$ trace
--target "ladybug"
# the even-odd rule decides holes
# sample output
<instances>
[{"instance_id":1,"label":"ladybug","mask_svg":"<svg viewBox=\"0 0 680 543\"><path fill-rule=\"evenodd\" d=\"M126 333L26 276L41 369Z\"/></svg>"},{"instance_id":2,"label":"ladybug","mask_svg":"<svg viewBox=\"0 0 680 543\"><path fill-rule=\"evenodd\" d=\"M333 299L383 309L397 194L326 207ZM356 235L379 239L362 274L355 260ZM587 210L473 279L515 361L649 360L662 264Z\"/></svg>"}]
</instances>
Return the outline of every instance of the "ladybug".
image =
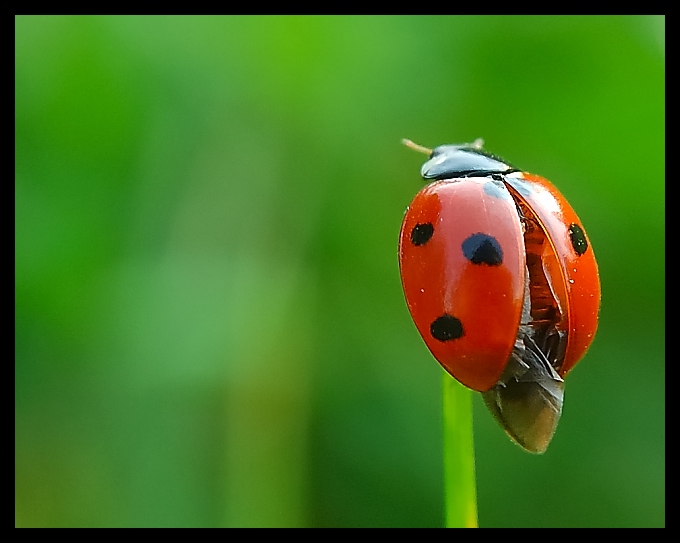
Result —
<instances>
[{"instance_id":1,"label":"ladybug","mask_svg":"<svg viewBox=\"0 0 680 543\"><path fill-rule=\"evenodd\" d=\"M564 378L590 347L597 328L600 303L600 285L597 264L586 232L570 204L548 180L518 169L502 159L483 150L483 140L461 145L441 145L431 150L404 139L404 145L430 155L421 168L421 176L430 183L418 192L405 213L399 238L399 261L401 278L408 309L429 350L446 371L465 386L482 393L486 405L511 439L529 452L543 453L551 440L562 412Z\"/></svg>"}]
</instances>

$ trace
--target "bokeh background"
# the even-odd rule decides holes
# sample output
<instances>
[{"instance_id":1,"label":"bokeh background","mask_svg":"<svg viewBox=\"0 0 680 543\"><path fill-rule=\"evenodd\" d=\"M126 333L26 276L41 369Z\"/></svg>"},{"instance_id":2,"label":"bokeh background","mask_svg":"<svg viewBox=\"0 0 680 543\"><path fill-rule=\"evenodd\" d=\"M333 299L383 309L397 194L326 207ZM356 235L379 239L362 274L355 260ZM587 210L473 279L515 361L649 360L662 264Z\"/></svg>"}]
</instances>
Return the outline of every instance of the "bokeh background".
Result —
<instances>
[{"instance_id":1,"label":"bokeh background","mask_svg":"<svg viewBox=\"0 0 680 543\"><path fill-rule=\"evenodd\" d=\"M568 379L564 415L552 445L543 457L527 455L507 439L476 396L475 415L479 517L481 526L661 526L665 524L664 267L665 19L661 17L16 17L15 24L15 522L20 526L442 526L441 370L420 339L405 306L398 273L397 238L404 210L421 185L418 170L424 158L399 144L403 136L427 146L485 138L487 149L554 182L578 211L598 256L603 290L600 330L591 350Z\"/></svg>"}]
</instances>

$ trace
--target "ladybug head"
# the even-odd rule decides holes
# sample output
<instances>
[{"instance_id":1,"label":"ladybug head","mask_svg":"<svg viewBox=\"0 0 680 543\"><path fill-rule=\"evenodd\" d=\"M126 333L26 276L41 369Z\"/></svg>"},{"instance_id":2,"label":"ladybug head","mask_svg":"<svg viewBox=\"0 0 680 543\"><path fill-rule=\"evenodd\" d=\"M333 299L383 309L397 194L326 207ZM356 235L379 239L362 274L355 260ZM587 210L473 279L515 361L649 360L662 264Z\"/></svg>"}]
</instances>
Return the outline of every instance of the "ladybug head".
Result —
<instances>
[{"instance_id":1,"label":"ladybug head","mask_svg":"<svg viewBox=\"0 0 680 543\"><path fill-rule=\"evenodd\" d=\"M469 144L461 145L444 145L434 148L429 160L421 168L421 174L424 179L444 179L458 177L481 176L496 173L509 173L517 169L498 157L484 151L480 145Z\"/></svg>"},{"instance_id":2,"label":"ladybug head","mask_svg":"<svg viewBox=\"0 0 680 543\"><path fill-rule=\"evenodd\" d=\"M483 150L483 140L477 138L476 142L457 145L442 145L431 150L413 143L408 140L403 140L407 146L430 155L429 160L424 163L421 169L421 174L424 179L433 180L448 179L458 177L484 176L496 173L505 174L518 170L502 159Z\"/></svg>"}]
</instances>

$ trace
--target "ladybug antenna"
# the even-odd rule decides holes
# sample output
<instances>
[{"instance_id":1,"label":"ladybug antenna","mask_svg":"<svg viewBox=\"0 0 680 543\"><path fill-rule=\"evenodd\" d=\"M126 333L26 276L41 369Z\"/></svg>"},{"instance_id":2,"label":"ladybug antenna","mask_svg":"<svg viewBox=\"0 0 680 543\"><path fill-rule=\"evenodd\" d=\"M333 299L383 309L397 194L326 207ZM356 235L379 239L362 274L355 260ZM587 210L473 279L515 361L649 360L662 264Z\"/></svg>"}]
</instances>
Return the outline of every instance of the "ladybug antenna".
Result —
<instances>
[{"instance_id":1,"label":"ladybug antenna","mask_svg":"<svg viewBox=\"0 0 680 543\"><path fill-rule=\"evenodd\" d=\"M408 139L402 139L402 143L406 146L416 151L429 155L431 155L433 151L430 149L423 146L419 145Z\"/></svg>"}]
</instances>

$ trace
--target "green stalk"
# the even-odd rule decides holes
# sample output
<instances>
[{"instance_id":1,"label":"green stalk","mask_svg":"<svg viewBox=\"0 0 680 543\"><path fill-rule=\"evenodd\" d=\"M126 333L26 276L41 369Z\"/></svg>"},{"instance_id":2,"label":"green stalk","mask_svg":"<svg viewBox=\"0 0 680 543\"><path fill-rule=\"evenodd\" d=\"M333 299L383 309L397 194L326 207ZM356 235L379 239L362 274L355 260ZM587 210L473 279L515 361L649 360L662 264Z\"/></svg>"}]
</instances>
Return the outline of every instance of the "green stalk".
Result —
<instances>
[{"instance_id":1,"label":"green stalk","mask_svg":"<svg viewBox=\"0 0 680 543\"><path fill-rule=\"evenodd\" d=\"M478 527L477 515L472 415L472 391L462 385L444 371L443 378L443 446L445 501L445 527Z\"/></svg>"}]
</instances>

